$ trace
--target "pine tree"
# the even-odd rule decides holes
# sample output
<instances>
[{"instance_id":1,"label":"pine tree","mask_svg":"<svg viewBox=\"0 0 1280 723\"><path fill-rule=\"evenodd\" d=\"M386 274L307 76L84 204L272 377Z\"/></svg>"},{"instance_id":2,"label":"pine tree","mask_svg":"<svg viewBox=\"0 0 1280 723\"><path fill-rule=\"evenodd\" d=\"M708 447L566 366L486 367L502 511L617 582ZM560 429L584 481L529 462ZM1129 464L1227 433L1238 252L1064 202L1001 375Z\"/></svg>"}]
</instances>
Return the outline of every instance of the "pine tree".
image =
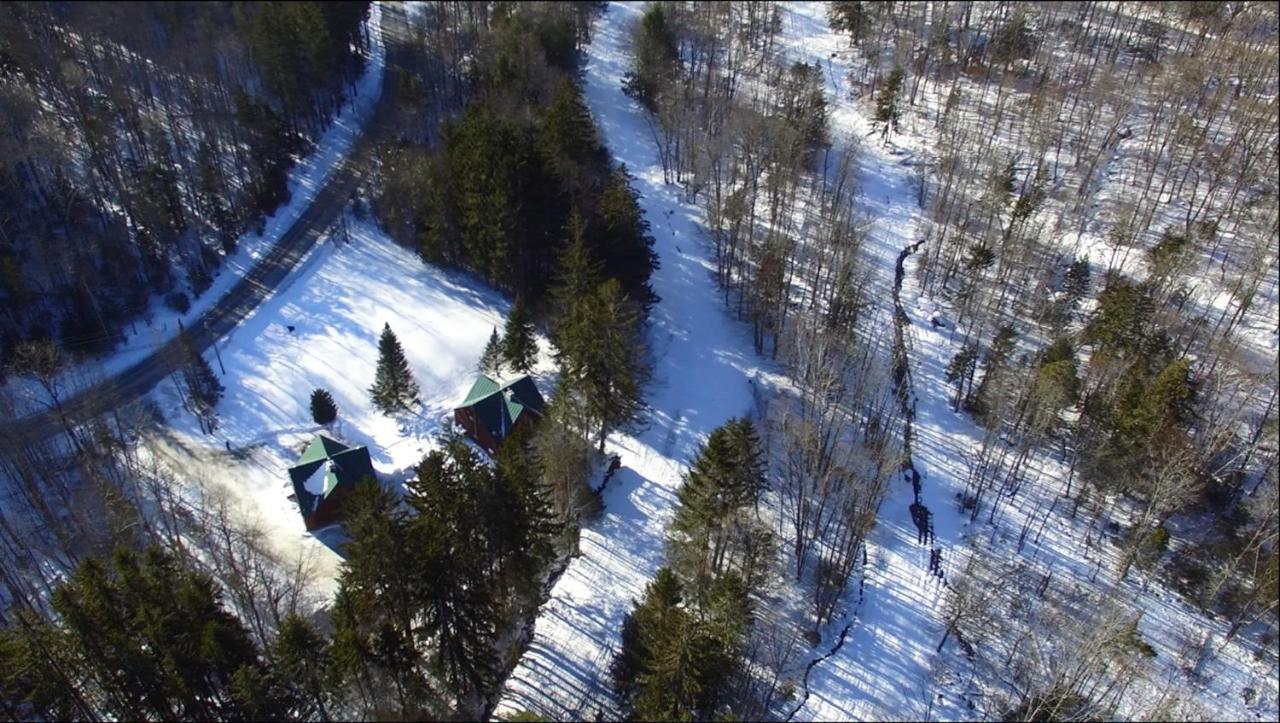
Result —
<instances>
[{"instance_id":1,"label":"pine tree","mask_svg":"<svg viewBox=\"0 0 1280 723\"><path fill-rule=\"evenodd\" d=\"M538 349L533 321L529 309L521 298L517 297L505 325L502 343L502 358L506 365L517 372L526 373L531 370L537 361Z\"/></svg>"},{"instance_id":2,"label":"pine tree","mask_svg":"<svg viewBox=\"0 0 1280 723\"><path fill-rule=\"evenodd\" d=\"M560 256L556 282L552 289L553 315L551 325L551 339L556 348L556 359L560 363L564 341L562 337L566 330L573 328L581 321L574 316L582 309L579 301L589 295L602 281L602 265L594 259L586 241L586 224L576 207L571 213L567 229L569 242Z\"/></svg>"},{"instance_id":3,"label":"pine tree","mask_svg":"<svg viewBox=\"0 0 1280 723\"><path fill-rule=\"evenodd\" d=\"M480 372L492 377L498 377L502 376L503 358L501 341L495 326L484 349L478 366Z\"/></svg>"},{"instance_id":4,"label":"pine tree","mask_svg":"<svg viewBox=\"0 0 1280 723\"><path fill-rule=\"evenodd\" d=\"M373 405L385 415L389 416L399 411L407 411L410 405L418 402L419 390L399 341L389 325L385 324L379 341L379 356L374 384L370 389Z\"/></svg>"},{"instance_id":5,"label":"pine tree","mask_svg":"<svg viewBox=\"0 0 1280 723\"><path fill-rule=\"evenodd\" d=\"M904 76L903 70L899 67L895 67L885 81L876 97L875 121L884 124L882 135L887 137L890 128L897 130L899 114L897 103Z\"/></svg>"},{"instance_id":6,"label":"pine tree","mask_svg":"<svg viewBox=\"0 0 1280 723\"><path fill-rule=\"evenodd\" d=\"M717 576L735 556L735 548L742 548L737 537L750 526L744 514L749 508L754 509L767 485L758 437L750 420L743 418L730 420L712 432L706 444L699 452L677 494L678 503L672 523L668 552L673 564L699 597L705 590L711 577Z\"/></svg>"},{"instance_id":7,"label":"pine tree","mask_svg":"<svg viewBox=\"0 0 1280 723\"><path fill-rule=\"evenodd\" d=\"M601 451L608 434L632 422L644 408L642 393L650 371L642 336L642 317L639 308L626 297L617 281L610 279L597 287L594 292L580 300L574 326L561 331L562 382L566 395L595 426L594 432Z\"/></svg>"},{"instance_id":8,"label":"pine tree","mask_svg":"<svg viewBox=\"0 0 1280 723\"><path fill-rule=\"evenodd\" d=\"M333 423L336 419L338 411L334 400L329 390L318 388L312 391L310 399L310 409L314 423L321 425L328 425Z\"/></svg>"}]
</instances>

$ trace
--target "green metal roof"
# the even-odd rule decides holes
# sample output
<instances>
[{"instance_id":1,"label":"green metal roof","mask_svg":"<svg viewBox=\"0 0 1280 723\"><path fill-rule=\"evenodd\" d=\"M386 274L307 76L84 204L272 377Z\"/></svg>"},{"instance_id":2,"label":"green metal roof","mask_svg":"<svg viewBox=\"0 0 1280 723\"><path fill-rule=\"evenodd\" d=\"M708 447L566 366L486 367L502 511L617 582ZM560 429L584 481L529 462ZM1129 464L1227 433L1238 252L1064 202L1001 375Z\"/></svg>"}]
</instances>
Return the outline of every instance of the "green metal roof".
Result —
<instances>
[{"instance_id":1,"label":"green metal roof","mask_svg":"<svg viewBox=\"0 0 1280 723\"><path fill-rule=\"evenodd\" d=\"M320 503L339 487L354 486L361 478L375 476L367 447L349 447L323 435L317 435L303 452L295 466L288 470L299 507L304 517L314 512ZM318 494L308 489L308 481L321 472L323 476Z\"/></svg>"},{"instance_id":2,"label":"green metal roof","mask_svg":"<svg viewBox=\"0 0 1280 723\"><path fill-rule=\"evenodd\" d=\"M470 406L482 399L498 391L501 387L496 381L485 375L481 375L477 379L461 405L462 407Z\"/></svg>"},{"instance_id":3,"label":"green metal roof","mask_svg":"<svg viewBox=\"0 0 1280 723\"><path fill-rule=\"evenodd\" d=\"M528 410L541 414L545 405L544 401L531 378L526 375L515 378L501 385L489 377L482 375L476 380L461 407L473 407L477 417L495 440L500 442L505 438L521 415Z\"/></svg>"},{"instance_id":4,"label":"green metal roof","mask_svg":"<svg viewBox=\"0 0 1280 723\"><path fill-rule=\"evenodd\" d=\"M341 452L350 449L347 446L323 435L317 435L307 447L297 461L296 466L301 466L329 458Z\"/></svg>"}]
</instances>

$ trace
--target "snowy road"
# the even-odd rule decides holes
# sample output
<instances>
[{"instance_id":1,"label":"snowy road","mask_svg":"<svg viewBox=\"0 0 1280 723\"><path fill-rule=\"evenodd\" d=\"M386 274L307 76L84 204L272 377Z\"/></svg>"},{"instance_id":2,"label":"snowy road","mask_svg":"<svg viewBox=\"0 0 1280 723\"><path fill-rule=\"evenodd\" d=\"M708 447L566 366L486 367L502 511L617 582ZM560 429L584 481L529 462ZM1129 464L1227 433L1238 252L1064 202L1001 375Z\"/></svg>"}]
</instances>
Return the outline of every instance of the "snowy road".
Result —
<instances>
[{"instance_id":1,"label":"snowy road","mask_svg":"<svg viewBox=\"0 0 1280 723\"><path fill-rule=\"evenodd\" d=\"M509 677L496 711L499 716L527 708L554 720L592 718L613 708L608 672L624 616L658 568L663 556L663 535L682 473L700 443L722 422L750 411L752 396L749 382L761 364L752 351L748 330L733 321L725 311L712 276L713 264L699 229L700 211L679 201L679 189L663 184L653 143L641 109L620 91L627 63L628 31L644 10L642 4L612 3L595 24L584 79L586 102L616 162L624 163L635 176L634 184L654 235L661 265L652 282L662 301L653 309L650 342L656 360L655 379L647 393L651 409L647 429L635 437L615 436L608 451L621 455L623 466L606 490L604 516L582 534L581 557L572 560L538 615L533 642Z\"/></svg>"}]
</instances>

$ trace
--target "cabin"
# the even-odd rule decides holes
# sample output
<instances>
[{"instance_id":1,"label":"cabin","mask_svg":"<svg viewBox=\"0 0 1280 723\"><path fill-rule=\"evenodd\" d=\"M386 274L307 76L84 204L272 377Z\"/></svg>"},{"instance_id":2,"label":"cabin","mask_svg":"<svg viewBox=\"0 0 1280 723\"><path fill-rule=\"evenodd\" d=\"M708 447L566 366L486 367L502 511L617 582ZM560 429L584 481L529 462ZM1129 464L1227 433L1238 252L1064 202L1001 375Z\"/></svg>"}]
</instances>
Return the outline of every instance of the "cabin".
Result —
<instances>
[{"instance_id":1,"label":"cabin","mask_svg":"<svg viewBox=\"0 0 1280 723\"><path fill-rule=\"evenodd\" d=\"M340 521L343 513L343 504L360 480L367 477L377 480L367 447L350 447L319 433L301 454L296 465L288 470L297 502L307 530L312 531Z\"/></svg>"},{"instance_id":2,"label":"cabin","mask_svg":"<svg viewBox=\"0 0 1280 723\"><path fill-rule=\"evenodd\" d=\"M473 441L491 455L495 454L501 443L518 429L534 425L544 415L545 403L532 379L527 374L502 384L485 375L481 375L474 383L466 398L454 413L456 422Z\"/></svg>"}]
</instances>

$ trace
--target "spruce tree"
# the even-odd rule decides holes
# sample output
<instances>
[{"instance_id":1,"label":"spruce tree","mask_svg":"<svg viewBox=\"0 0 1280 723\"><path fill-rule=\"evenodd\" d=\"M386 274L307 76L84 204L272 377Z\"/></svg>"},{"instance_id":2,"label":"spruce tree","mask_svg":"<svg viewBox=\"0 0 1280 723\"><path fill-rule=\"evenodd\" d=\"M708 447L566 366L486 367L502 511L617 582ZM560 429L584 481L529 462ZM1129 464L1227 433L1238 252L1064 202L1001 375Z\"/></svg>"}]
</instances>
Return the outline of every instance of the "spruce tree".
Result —
<instances>
[{"instance_id":1,"label":"spruce tree","mask_svg":"<svg viewBox=\"0 0 1280 723\"><path fill-rule=\"evenodd\" d=\"M334 400L329 390L318 388L312 391L310 399L310 409L314 423L321 425L328 425L333 423L336 419L338 411Z\"/></svg>"},{"instance_id":2,"label":"spruce tree","mask_svg":"<svg viewBox=\"0 0 1280 723\"><path fill-rule=\"evenodd\" d=\"M734 669L746 628L750 621L750 608L742 580L732 573L713 586L712 604L703 609L691 609L683 599L683 587L675 573L664 566L647 587L645 596L624 619L621 649L611 668L616 693L632 719L642 720L686 720L711 718L722 703L728 680Z\"/></svg>"},{"instance_id":3,"label":"spruce tree","mask_svg":"<svg viewBox=\"0 0 1280 723\"><path fill-rule=\"evenodd\" d=\"M439 706L428 676L428 663L414 644L415 632L420 623L422 591L428 572L422 562L419 540L412 532L410 519L394 493L371 478L360 481L346 503L345 526L348 536L333 613L334 629L331 652L335 677L351 681L364 700L366 711L395 710L404 718L431 718Z\"/></svg>"},{"instance_id":4,"label":"spruce tree","mask_svg":"<svg viewBox=\"0 0 1280 723\"><path fill-rule=\"evenodd\" d=\"M294 697L298 702L297 718L329 720L333 718L330 711L337 696L327 679L331 670L331 654L329 642L307 620L293 613L281 623L269 652L270 664L277 677L293 690Z\"/></svg>"},{"instance_id":5,"label":"spruce tree","mask_svg":"<svg viewBox=\"0 0 1280 723\"><path fill-rule=\"evenodd\" d=\"M668 550L672 563L699 597L705 591L709 578L720 574L741 544L737 537L750 526L744 514L756 506L766 486L762 456L757 435L750 420L744 418L730 420L712 432L707 442L699 452L677 493L678 504L672 522Z\"/></svg>"},{"instance_id":6,"label":"spruce tree","mask_svg":"<svg viewBox=\"0 0 1280 723\"><path fill-rule=\"evenodd\" d=\"M607 434L634 421L644 408L642 393L650 371L642 336L642 317L640 309L626 297L617 281L610 279L597 287L594 292L579 300L574 325L561 331L562 381L567 395L593 425L598 446L602 451Z\"/></svg>"},{"instance_id":7,"label":"spruce tree","mask_svg":"<svg viewBox=\"0 0 1280 723\"><path fill-rule=\"evenodd\" d=\"M646 313L659 299L650 284L651 275L658 266L658 258L652 247L654 242L649 232L650 226L638 204L638 195L631 184L631 177L625 165L620 165L609 176L597 202L596 216L587 232L588 240L602 263L604 277L617 279L624 293Z\"/></svg>"},{"instance_id":8,"label":"spruce tree","mask_svg":"<svg viewBox=\"0 0 1280 723\"><path fill-rule=\"evenodd\" d=\"M5 699L28 705L32 711L55 717L136 719L217 719L285 716L294 703L262 664L261 656L243 624L223 606L218 584L155 547L139 552L120 547L109 560L87 557L51 597L54 618L41 621L31 618L0 636L0 679Z\"/></svg>"},{"instance_id":9,"label":"spruce tree","mask_svg":"<svg viewBox=\"0 0 1280 723\"><path fill-rule=\"evenodd\" d=\"M900 92L904 75L901 67L895 67L885 81L876 97L876 105L874 120L884 124L882 135L886 137L891 127L896 131L899 117L898 102L898 96Z\"/></svg>"},{"instance_id":10,"label":"spruce tree","mask_svg":"<svg viewBox=\"0 0 1280 723\"><path fill-rule=\"evenodd\" d=\"M484 532L483 512L478 506L480 486L486 486L493 470L476 458L466 444L452 439L441 449L428 454L417 468L417 479L410 481L408 502L418 513L413 519L413 534L417 541L424 576L418 603L423 613L423 632L437 642L431 654L431 667L461 699L491 685L497 672L492 647L498 624L494 580L488 573L498 564L497 555Z\"/></svg>"},{"instance_id":11,"label":"spruce tree","mask_svg":"<svg viewBox=\"0 0 1280 723\"><path fill-rule=\"evenodd\" d=\"M581 309L580 300L587 297L602 281L602 266L593 256L586 242L586 224L576 207L571 213L567 228L568 242L559 259L559 268L555 284L551 290L553 311L551 325L551 339L556 348L556 360L562 363L563 336L566 331L575 327L579 321L575 316Z\"/></svg>"},{"instance_id":12,"label":"spruce tree","mask_svg":"<svg viewBox=\"0 0 1280 723\"><path fill-rule=\"evenodd\" d=\"M624 93L637 100L647 111L656 112L658 95L675 69L679 59L676 37L667 20L666 13L661 5L654 4L647 9L642 18L633 40L634 51L632 69L624 75Z\"/></svg>"},{"instance_id":13,"label":"spruce tree","mask_svg":"<svg viewBox=\"0 0 1280 723\"><path fill-rule=\"evenodd\" d=\"M526 373L531 370L537 361L538 349L533 321L529 310L522 298L517 297L505 325L502 343L502 357L506 365L517 372Z\"/></svg>"},{"instance_id":14,"label":"spruce tree","mask_svg":"<svg viewBox=\"0 0 1280 723\"><path fill-rule=\"evenodd\" d=\"M495 326L480 358L478 366L480 372L492 377L500 377L502 373L503 360L501 340Z\"/></svg>"},{"instance_id":15,"label":"spruce tree","mask_svg":"<svg viewBox=\"0 0 1280 723\"><path fill-rule=\"evenodd\" d=\"M401 345L389 324L385 324L379 341L379 356L374 384L370 389L373 406L385 415L389 416L399 411L406 411L411 404L417 403L419 391L418 386L413 377Z\"/></svg>"}]
</instances>

